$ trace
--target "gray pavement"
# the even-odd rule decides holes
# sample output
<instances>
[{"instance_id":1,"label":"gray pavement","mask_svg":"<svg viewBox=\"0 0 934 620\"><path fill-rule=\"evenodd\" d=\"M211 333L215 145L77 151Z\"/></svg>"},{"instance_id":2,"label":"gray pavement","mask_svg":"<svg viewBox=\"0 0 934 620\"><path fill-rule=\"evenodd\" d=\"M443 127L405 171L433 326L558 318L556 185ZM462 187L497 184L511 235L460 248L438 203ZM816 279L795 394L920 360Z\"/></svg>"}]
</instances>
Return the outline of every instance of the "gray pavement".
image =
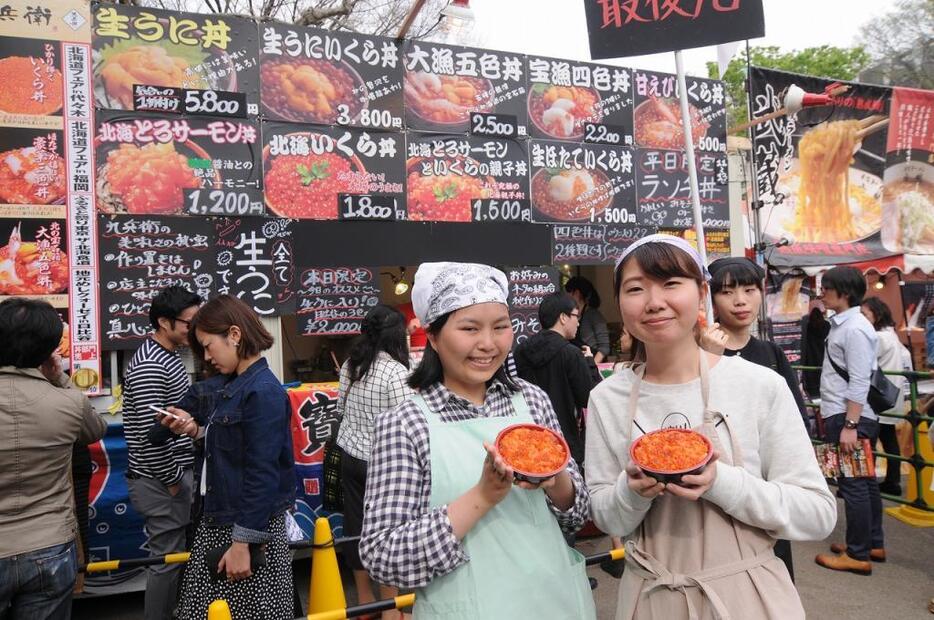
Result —
<instances>
[{"instance_id":1,"label":"gray pavement","mask_svg":"<svg viewBox=\"0 0 934 620\"><path fill-rule=\"evenodd\" d=\"M844 526L842 502L838 501L840 519L835 532L826 542L793 543L793 549L797 586L809 618L820 620L852 619L883 620L934 620L934 615L927 611L928 602L934 595L934 528L914 528L886 515L884 523L888 562L874 565L873 575L869 577L831 571L814 564L814 555L826 551L830 542L843 540ZM140 618L142 614L142 593L132 593L100 598L75 601L73 619L78 620L123 620ZM594 593L599 620L613 620L615 612L618 582L597 567L590 567L587 572L599 582ZM304 605L308 602L309 560L295 563L296 580ZM586 556L609 549L609 541L605 536L578 542L577 548ZM356 601L351 580L345 576L345 588L349 605Z\"/></svg>"}]
</instances>

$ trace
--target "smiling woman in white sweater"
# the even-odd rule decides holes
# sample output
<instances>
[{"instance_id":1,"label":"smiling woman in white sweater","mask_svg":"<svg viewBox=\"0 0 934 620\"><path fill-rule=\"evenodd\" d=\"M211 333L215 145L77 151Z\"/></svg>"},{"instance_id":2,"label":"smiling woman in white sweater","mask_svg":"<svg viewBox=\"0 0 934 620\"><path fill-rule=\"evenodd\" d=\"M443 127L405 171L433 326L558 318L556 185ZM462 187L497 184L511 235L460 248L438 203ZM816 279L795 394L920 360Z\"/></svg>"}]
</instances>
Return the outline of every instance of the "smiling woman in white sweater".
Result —
<instances>
[{"instance_id":1,"label":"smiling woman in white sweater","mask_svg":"<svg viewBox=\"0 0 934 620\"><path fill-rule=\"evenodd\" d=\"M739 358L721 357L700 351L694 333L707 290L706 271L692 247L679 238L653 234L630 247L617 265L616 290L623 319L635 340L636 367L624 369L593 390L589 406L585 461L594 521L606 533L627 538L626 570L621 583L616 619L709 617L804 618L804 611L784 564L772 552L775 539L805 540L822 539L830 533L836 521L836 504L820 471L792 394L780 375ZM714 446L715 458L700 474L684 476L680 484L661 484L634 466L629 459L630 443L646 432L668 427L691 428L706 435Z\"/></svg>"}]
</instances>

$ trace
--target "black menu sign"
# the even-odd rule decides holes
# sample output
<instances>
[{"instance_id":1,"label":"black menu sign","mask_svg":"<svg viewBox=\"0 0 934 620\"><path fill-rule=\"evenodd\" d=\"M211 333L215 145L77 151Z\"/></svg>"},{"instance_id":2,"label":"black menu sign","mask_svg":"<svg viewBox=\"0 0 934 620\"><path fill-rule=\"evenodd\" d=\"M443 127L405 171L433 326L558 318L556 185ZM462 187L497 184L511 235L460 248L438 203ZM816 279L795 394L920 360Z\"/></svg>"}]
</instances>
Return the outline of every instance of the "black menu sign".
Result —
<instances>
[{"instance_id":1,"label":"black menu sign","mask_svg":"<svg viewBox=\"0 0 934 620\"><path fill-rule=\"evenodd\" d=\"M174 285L184 286L206 299L214 290L215 252L213 245L214 225L208 218L198 218L135 216L112 216L101 215L98 220L101 330L108 349L134 349L151 333L148 313L151 300L164 288Z\"/></svg>"},{"instance_id":2,"label":"black menu sign","mask_svg":"<svg viewBox=\"0 0 934 620\"><path fill-rule=\"evenodd\" d=\"M638 183L639 221L647 225L680 228L693 228L694 222L689 176L684 151L637 149L638 168L637 175ZM699 193L704 227L729 228L728 176L726 155L717 153L697 153L696 160Z\"/></svg>"},{"instance_id":3,"label":"black menu sign","mask_svg":"<svg viewBox=\"0 0 934 620\"><path fill-rule=\"evenodd\" d=\"M624 250L637 240L656 232L655 227L643 226L634 226L561 224L552 227L553 242L552 251L552 264L598 265L614 263Z\"/></svg>"},{"instance_id":4,"label":"black menu sign","mask_svg":"<svg viewBox=\"0 0 934 620\"><path fill-rule=\"evenodd\" d=\"M401 130L403 125L402 69L399 49L396 42L390 39L362 34L271 23L260 24L261 52L262 105L266 118L307 123Z\"/></svg>"},{"instance_id":5,"label":"black menu sign","mask_svg":"<svg viewBox=\"0 0 934 620\"><path fill-rule=\"evenodd\" d=\"M623 147L530 140L531 196L535 220L541 222L564 222L622 224L635 224L637 220L635 180L632 149Z\"/></svg>"},{"instance_id":6,"label":"black menu sign","mask_svg":"<svg viewBox=\"0 0 934 620\"><path fill-rule=\"evenodd\" d=\"M541 331L542 327L538 317L538 308L544 298L549 295L560 291L560 277L556 267L513 267L506 270L509 286L508 303L514 336L514 346L523 342L531 336Z\"/></svg>"},{"instance_id":7,"label":"black menu sign","mask_svg":"<svg viewBox=\"0 0 934 620\"><path fill-rule=\"evenodd\" d=\"M531 210L529 206L527 141L460 136L442 136L409 132L407 137L406 186L409 219L425 221L531 221Z\"/></svg>"},{"instance_id":8,"label":"black menu sign","mask_svg":"<svg viewBox=\"0 0 934 620\"><path fill-rule=\"evenodd\" d=\"M263 214L259 129L256 120L150 113L102 111L97 114L95 161L97 167L96 204L102 213L170 215L180 214L234 216Z\"/></svg>"},{"instance_id":9,"label":"black menu sign","mask_svg":"<svg viewBox=\"0 0 934 620\"><path fill-rule=\"evenodd\" d=\"M405 112L406 128L451 133L464 133L469 130L471 112L499 115L498 123L508 122L515 124L515 137L527 136L527 127L525 57L519 54L417 41L407 41L403 51Z\"/></svg>"},{"instance_id":10,"label":"black menu sign","mask_svg":"<svg viewBox=\"0 0 934 620\"><path fill-rule=\"evenodd\" d=\"M656 149L684 149L684 131L676 76L672 74L633 70L634 102L633 122L635 127L635 142L637 146ZM720 81L687 76L686 81L693 140L696 151L726 152L726 113L724 84Z\"/></svg>"},{"instance_id":11,"label":"black menu sign","mask_svg":"<svg viewBox=\"0 0 934 620\"><path fill-rule=\"evenodd\" d=\"M93 37L94 97L96 106L119 110L134 110L135 85L175 89L191 89L195 93L188 97L189 112L195 104L204 114L234 114L231 101L238 101L236 115L258 115L259 75L256 23L249 19L227 15L188 13L100 2L93 5ZM228 93L240 93L241 97L230 97ZM181 105L183 111L186 104L183 94Z\"/></svg>"},{"instance_id":12,"label":"black menu sign","mask_svg":"<svg viewBox=\"0 0 934 620\"><path fill-rule=\"evenodd\" d=\"M363 320L371 308L379 303L380 290L378 267L316 267L304 270L300 276L297 315L298 331L300 335L351 335L360 333Z\"/></svg>"},{"instance_id":13,"label":"black menu sign","mask_svg":"<svg viewBox=\"0 0 934 620\"><path fill-rule=\"evenodd\" d=\"M529 86L527 100L531 137L579 141L627 146L631 146L633 142L632 124L633 96L630 72L628 68L540 57L528 57L527 65Z\"/></svg>"},{"instance_id":14,"label":"black menu sign","mask_svg":"<svg viewBox=\"0 0 934 620\"><path fill-rule=\"evenodd\" d=\"M634 56L713 45L721 43L761 37L765 34L762 0L665 0L584 0L591 55L595 59Z\"/></svg>"},{"instance_id":15,"label":"black menu sign","mask_svg":"<svg viewBox=\"0 0 934 620\"><path fill-rule=\"evenodd\" d=\"M342 195L379 195L379 205L389 205L393 212L393 219L404 219L404 133L379 132L333 126L308 127L285 123L266 122L263 127L264 198L269 212L282 217L298 219L338 219ZM363 208L357 204L352 210L358 214Z\"/></svg>"},{"instance_id":16,"label":"black menu sign","mask_svg":"<svg viewBox=\"0 0 934 620\"><path fill-rule=\"evenodd\" d=\"M215 288L217 293L233 295L244 300L260 316L280 316L294 313L296 280L292 234L292 221L284 219L250 218L215 218L214 224L217 272Z\"/></svg>"}]
</instances>

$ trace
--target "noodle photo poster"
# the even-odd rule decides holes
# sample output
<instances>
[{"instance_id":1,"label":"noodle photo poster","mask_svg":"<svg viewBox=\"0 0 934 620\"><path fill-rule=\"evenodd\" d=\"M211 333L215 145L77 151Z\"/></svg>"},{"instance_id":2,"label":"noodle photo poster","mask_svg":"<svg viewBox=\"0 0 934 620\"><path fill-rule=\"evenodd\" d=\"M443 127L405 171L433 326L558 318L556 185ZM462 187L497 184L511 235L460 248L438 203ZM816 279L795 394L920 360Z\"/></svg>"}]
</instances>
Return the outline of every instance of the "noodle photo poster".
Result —
<instances>
[{"instance_id":1,"label":"noodle photo poster","mask_svg":"<svg viewBox=\"0 0 934 620\"><path fill-rule=\"evenodd\" d=\"M891 89L854 83L843 83L850 87L845 93L833 97L831 105L803 109L793 116L782 116L754 127L758 190L764 206L761 216L766 242L790 241L788 245L770 249L766 257L769 263L778 266L823 265L875 259L894 254L883 245L880 232L883 219L882 200L886 150L886 130L875 132L859 140L860 119L888 113ZM753 67L751 78L753 118L781 108L786 88L794 84L811 93L821 93L834 82L825 79Z\"/></svg>"}]
</instances>

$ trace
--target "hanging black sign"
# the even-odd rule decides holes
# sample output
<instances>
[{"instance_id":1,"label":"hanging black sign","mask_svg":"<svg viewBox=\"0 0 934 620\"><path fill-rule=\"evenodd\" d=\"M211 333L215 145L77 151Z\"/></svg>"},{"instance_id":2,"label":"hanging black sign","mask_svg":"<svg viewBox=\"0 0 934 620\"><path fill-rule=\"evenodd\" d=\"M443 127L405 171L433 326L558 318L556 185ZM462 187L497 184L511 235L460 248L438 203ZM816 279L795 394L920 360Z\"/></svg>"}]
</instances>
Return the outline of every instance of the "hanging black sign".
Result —
<instances>
[{"instance_id":1,"label":"hanging black sign","mask_svg":"<svg viewBox=\"0 0 934 620\"><path fill-rule=\"evenodd\" d=\"M218 218L213 220L215 228L214 244L216 249L216 293L229 294L242 299L251 306L256 313L262 316L276 316L293 314L296 306L294 290L296 281L292 233L293 221L285 219L245 218Z\"/></svg>"},{"instance_id":2,"label":"hanging black sign","mask_svg":"<svg viewBox=\"0 0 934 620\"><path fill-rule=\"evenodd\" d=\"M134 349L151 333L148 313L151 300L164 288L174 285L184 286L206 299L214 291L215 251L213 240L214 226L208 218L132 216L112 216L100 215L98 219L101 331L109 349Z\"/></svg>"},{"instance_id":3,"label":"hanging black sign","mask_svg":"<svg viewBox=\"0 0 934 620\"><path fill-rule=\"evenodd\" d=\"M693 208L686 159L683 151L636 149L638 164L638 197L639 221L647 225L672 227L685 229L694 227ZM718 153L696 153L696 162L699 192L704 226L710 228L729 228L728 167L726 155Z\"/></svg>"},{"instance_id":4,"label":"hanging black sign","mask_svg":"<svg viewBox=\"0 0 934 620\"><path fill-rule=\"evenodd\" d=\"M613 264L623 251L633 243L641 238L656 232L656 228L647 226L583 225L562 225L552 226L552 264L592 265Z\"/></svg>"},{"instance_id":5,"label":"hanging black sign","mask_svg":"<svg viewBox=\"0 0 934 620\"><path fill-rule=\"evenodd\" d=\"M304 270L300 277L297 326L300 335L351 335L360 333L363 320L371 308L379 303L380 290L378 268L372 267L337 267L333 268L311 268Z\"/></svg>"},{"instance_id":6,"label":"hanging black sign","mask_svg":"<svg viewBox=\"0 0 934 620\"><path fill-rule=\"evenodd\" d=\"M626 57L687 49L746 39L758 38L765 34L762 0L584 0L591 55L595 59Z\"/></svg>"},{"instance_id":7,"label":"hanging black sign","mask_svg":"<svg viewBox=\"0 0 934 620\"><path fill-rule=\"evenodd\" d=\"M538 307L546 296L560 291L560 277L557 269L552 267L539 267L521 267L507 268L506 273L509 284L508 303L514 336L514 346L520 344L531 336L541 331L542 327L538 317Z\"/></svg>"}]
</instances>

